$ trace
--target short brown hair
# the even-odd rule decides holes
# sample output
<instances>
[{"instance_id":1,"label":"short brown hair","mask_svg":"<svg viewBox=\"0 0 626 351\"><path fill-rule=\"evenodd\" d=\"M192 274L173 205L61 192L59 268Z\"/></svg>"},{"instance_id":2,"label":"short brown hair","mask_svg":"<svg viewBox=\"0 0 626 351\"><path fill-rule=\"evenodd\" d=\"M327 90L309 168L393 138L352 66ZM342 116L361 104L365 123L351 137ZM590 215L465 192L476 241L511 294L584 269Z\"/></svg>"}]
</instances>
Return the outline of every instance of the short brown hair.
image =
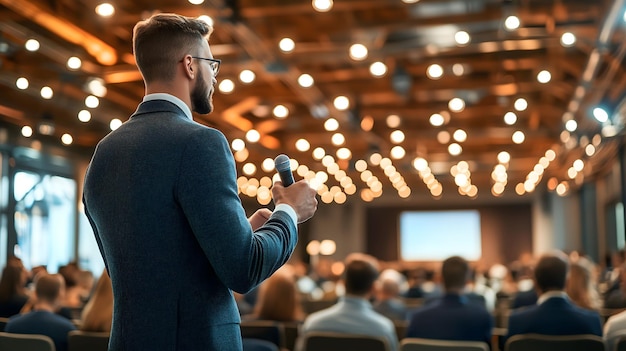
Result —
<instances>
[{"instance_id":1,"label":"short brown hair","mask_svg":"<svg viewBox=\"0 0 626 351\"><path fill-rule=\"evenodd\" d=\"M369 255L358 253L353 253L346 258L345 283L346 293L361 296L366 294L371 291L374 283L377 279L379 274L378 262L375 258Z\"/></svg>"},{"instance_id":2,"label":"short brown hair","mask_svg":"<svg viewBox=\"0 0 626 351\"><path fill-rule=\"evenodd\" d=\"M56 303L60 295L61 290L65 288L63 278L58 274L45 274L41 273L35 284L35 293L38 299L52 304Z\"/></svg>"},{"instance_id":3,"label":"short brown hair","mask_svg":"<svg viewBox=\"0 0 626 351\"><path fill-rule=\"evenodd\" d=\"M448 258L443 262L442 267L442 276L445 290L463 288L466 284L469 277L469 273L470 271L469 266L466 260L459 256L453 256Z\"/></svg>"},{"instance_id":4,"label":"short brown hair","mask_svg":"<svg viewBox=\"0 0 626 351\"><path fill-rule=\"evenodd\" d=\"M181 16L176 14L156 14L148 19L138 22L135 26L133 32L133 47L136 63L146 83L157 81L169 82L173 79L175 72L175 65L187 54L195 55L200 42L207 39L213 28L203 20Z\"/></svg>"}]
</instances>

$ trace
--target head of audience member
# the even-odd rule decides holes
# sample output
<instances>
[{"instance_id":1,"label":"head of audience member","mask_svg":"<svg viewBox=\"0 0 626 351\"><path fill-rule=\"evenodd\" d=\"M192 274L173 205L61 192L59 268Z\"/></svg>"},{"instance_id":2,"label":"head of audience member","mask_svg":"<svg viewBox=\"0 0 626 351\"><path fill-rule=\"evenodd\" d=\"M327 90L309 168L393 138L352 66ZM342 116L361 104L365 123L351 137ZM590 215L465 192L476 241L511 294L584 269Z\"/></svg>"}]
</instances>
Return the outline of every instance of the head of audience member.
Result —
<instances>
[{"instance_id":1,"label":"head of audience member","mask_svg":"<svg viewBox=\"0 0 626 351\"><path fill-rule=\"evenodd\" d=\"M293 270L290 266L283 266L270 277L263 282L260 288L257 302L254 309L254 314L256 319L264 320L283 321L301 321L304 316L301 305L300 294L297 288L295 274Z\"/></svg>"},{"instance_id":2,"label":"head of audience member","mask_svg":"<svg viewBox=\"0 0 626 351\"><path fill-rule=\"evenodd\" d=\"M408 288L406 277L398 271L393 269L386 269L380 273L377 286L377 300L382 301L397 298L401 295L405 293Z\"/></svg>"},{"instance_id":3,"label":"head of audience member","mask_svg":"<svg viewBox=\"0 0 626 351\"><path fill-rule=\"evenodd\" d=\"M101 332L110 332L113 312L113 294L111 281L106 269L104 269L96 284L94 292L81 312L81 320L80 329L84 331Z\"/></svg>"},{"instance_id":4,"label":"head of audience member","mask_svg":"<svg viewBox=\"0 0 626 351\"><path fill-rule=\"evenodd\" d=\"M0 302L8 301L17 296L21 296L25 295L25 286L27 281L27 277L22 266L9 263L3 268L2 275L0 278Z\"/></svg>"},{"instance_id":5,"label":"head of audience member","mask_svg":"<svg viewBox=\"0 0 626 351\"><path fill-rule=\"evenodd\" d=\"M568 258L564 253L556 252L558 253L544 254L539 260L534 271L535 283L539 294L541 294L552 291L564 291L568 272Z\"/></svg>"},{"instance_id":6,"label":"head of audience member","mask_svg":"<svg viewBox=\"0 0 626 351\"><path fill-rule=\"evenodd\" d=\"M448 258L443 262L441 270L442 274L443 284L446 293L453 294L460 294L462 293L469 278L470 269L469 268L469 263L461 257L457 256L453 256Z\"/></svg>"},{"instance_id":7,"label":"head of audience member","mask_svg":"<svg viewBox=\"0 0 626 351\"><path fill-rule=\"evenodd\" d=\"M379 275L379 268L377 260L372 256L360 253L355 253L348 255L345 262L344 281L346 295L355 297L368 298L372 295L375 283Z\"/></svg>"},{"instance_id":8,"label":"head of audience member","mask_svg":"<svg viewBox=\"0 0 626 351\"><path fill-rule=\"evenodd\" d=\"M65 286L67 288L71 288L77 285L78 277L77 279L79 270L77 265L74 263L67 263L69 264L59 267L58 272L64 280Z\"/></svg>"},{"instance_id":9,"label":"head of audience member","mask_svg":"<svg viewBox=\"0 0 626 351\"><path fill-rule=\"evenodd\" d=\"M57 274L40 274L35 283L36 309L47 309L51 311L55 311L63 294L65 287L63 278Z\"/></svg>"},{"instance_id":10,"label":"head of audience member","mask_svg":"<svg viewBox=\"0 0 626 351\"><path fill-rule=\"evenodd\" d=\"M573 303L580 307L593 310L600 308L600 300L597 292L593 284L592 271L592 262L582 257L570 263L566 286L566 292Z\"/></svg>"}]
</instances>

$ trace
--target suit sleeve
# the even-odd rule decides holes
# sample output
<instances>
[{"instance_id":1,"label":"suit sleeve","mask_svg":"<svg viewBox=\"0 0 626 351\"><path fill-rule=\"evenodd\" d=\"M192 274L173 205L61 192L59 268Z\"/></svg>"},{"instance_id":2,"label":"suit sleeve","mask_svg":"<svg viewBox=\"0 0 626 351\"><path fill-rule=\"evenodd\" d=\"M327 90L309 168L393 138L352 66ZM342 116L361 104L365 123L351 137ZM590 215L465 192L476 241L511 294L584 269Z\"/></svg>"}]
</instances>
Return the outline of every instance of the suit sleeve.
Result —
<instances>
[{"instance_id":1,"label":"suit sleeve","mask_svg":"<svg viewBox=\"0 0 626 351\"><path fill-rule=\"evenodd\" d=\"M253 233L239 197L237 188L235 163L227 141L223 134L215 129L204 128L192 134L183 153L180 166L178 184L175 190L175 195L199 244L220 280L229 288L240 293L247 292L268 277L288 260L295 247L297 240L297 227L285 211L275 211L267 222Z\"/></svg>"}]
</instances>

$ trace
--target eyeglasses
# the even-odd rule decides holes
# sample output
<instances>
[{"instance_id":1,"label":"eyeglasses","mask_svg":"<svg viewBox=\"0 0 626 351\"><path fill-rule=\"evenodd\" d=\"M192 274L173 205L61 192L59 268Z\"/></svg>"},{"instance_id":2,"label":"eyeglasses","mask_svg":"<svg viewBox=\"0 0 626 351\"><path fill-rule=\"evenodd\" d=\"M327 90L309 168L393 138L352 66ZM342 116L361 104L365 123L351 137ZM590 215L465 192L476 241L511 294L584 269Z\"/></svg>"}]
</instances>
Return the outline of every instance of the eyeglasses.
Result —
<instances>
[{"instance_id":1,"label":"eyeglasses","mask_svg":"<svg viewBox=\"0 0 626 351\"><path fill-rule=\"evenodd\" d=\"M213 70L214 76L217 76L221 64L221 60L220 59L216 59L199 57L193 57L191 58L198 59L209 61L211 69Z\"/></svg>"}]
</instances>

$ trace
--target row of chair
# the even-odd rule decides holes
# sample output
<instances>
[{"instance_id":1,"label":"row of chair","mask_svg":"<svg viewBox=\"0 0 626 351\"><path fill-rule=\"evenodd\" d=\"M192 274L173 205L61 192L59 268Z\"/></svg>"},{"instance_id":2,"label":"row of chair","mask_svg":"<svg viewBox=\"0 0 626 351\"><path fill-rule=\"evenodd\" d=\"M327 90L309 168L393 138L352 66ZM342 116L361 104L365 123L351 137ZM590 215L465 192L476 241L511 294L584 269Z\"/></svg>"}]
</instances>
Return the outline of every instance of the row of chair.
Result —
<instances>
[{"instance_id":1,"label":"row of chair","mask_svg":"<svg viewBox=\"0 0 626 351\"><path fill-rule=\"evenodd\" d=\"M606 350L604 341L601 337L594 335L551 336L535 334L524 334L511 337L505 345L505 351L626 351L626 334L620 338L614 350ZM371 351L391 351L386 339L367 335L356 335L327 332L310 332L298 338L296 344L296 349L300 351L343 351L348 350ZM485 342L469 341L451 341L414 338L403 338L400 344L400 351L490 351L489 345ZM0 350L7 351L55 351L55 347L51 338L43 335L19 334L0 332ZM77 331L71 331L68 336L68 351L106 351L108 346L109 333L96 333ZM257 339L244 338L244 351L261 350L278 351L279 347L273 343Z\"/></svg>"},{"instance_id":2,"label":"row of chair","mask_svg":"<svg viewBox=\"0 0 626 351\"><path fill-rule=\"evenodd\" d=\"M553 336L534 334L523 334L510 337L505 346L505 351L626 351L626 334L621 337L614 350L607 350L603 338L596 335L581 335ZM340 351L349 350L372 351L390 351L389 345L384 338L360 335L350 335L334 333L308 333L298 340L298 351ZM403 338L400 344L400 351L490 351L488 343L475 341L450 341L415 338Z\"/></svg>"},{"instance_id":3,"label":"row of chair","mask_svg":"<svg viewBox=\"0 0 626 351\"><path fill-rule=\"evenodd\" d=\"M0 332L0 350L5 351L55 351L55 347L54 343L50 337L44 335L30 334L20 334ZM107 351L109 338L109 333L84 332L84 331L75 330L68 333L68 351Z\"/></svg>"}]
</instances>

